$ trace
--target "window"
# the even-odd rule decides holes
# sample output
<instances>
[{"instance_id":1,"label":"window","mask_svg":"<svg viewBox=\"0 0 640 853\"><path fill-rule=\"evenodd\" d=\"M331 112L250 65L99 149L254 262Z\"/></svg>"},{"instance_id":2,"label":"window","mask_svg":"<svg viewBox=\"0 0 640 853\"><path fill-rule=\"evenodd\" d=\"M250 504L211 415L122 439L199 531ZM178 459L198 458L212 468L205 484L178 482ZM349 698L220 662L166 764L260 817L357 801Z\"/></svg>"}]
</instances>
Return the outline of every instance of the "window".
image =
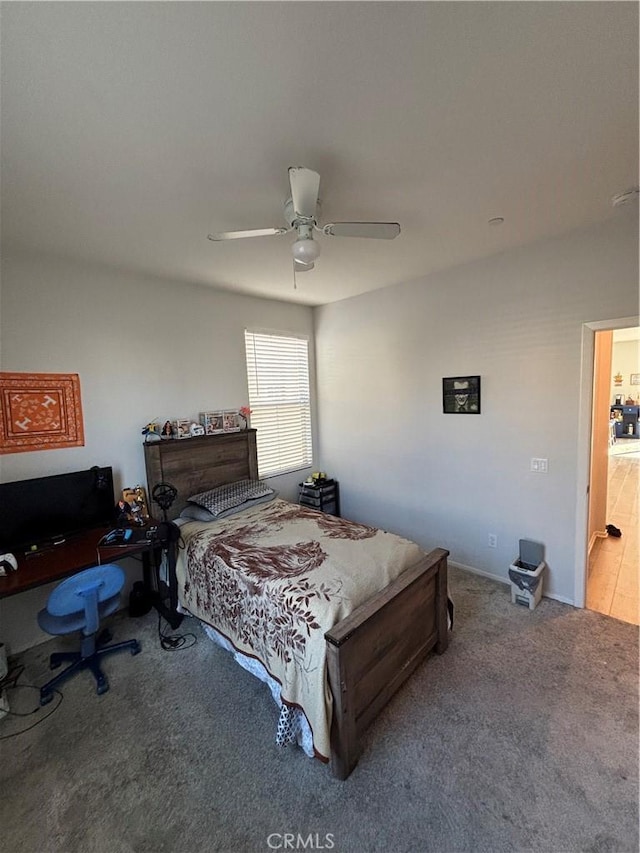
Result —
<instances>
[{"instance_id":1,"label":"window","mask_svg":"<svg viewBox=\"0 0 640 853\"><path fill-rule=\"evenodd\" d=\"M312 465L312 450L308 350L308 341L303 338L245 331L245 338L251 426L257 430L257 448L259 476L263 477L292 471Z\"/></svg>"}]
</instances>

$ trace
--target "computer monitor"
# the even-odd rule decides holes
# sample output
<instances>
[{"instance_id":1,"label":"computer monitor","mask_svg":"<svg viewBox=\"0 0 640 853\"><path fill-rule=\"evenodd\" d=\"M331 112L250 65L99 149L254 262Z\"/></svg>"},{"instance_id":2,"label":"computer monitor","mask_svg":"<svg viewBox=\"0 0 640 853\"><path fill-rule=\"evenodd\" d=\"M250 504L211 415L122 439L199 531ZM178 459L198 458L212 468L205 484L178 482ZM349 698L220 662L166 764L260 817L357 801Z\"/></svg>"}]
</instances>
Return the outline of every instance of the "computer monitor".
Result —
<instances>
[{"instance_id":1,"label":"computer monitor","mask_svg":"<svg viewBox=\"0 0 640 853\"><path fill-rule=\"evenodd\" d=\"M95 466L87 470L0 484L0 552L27 553L49 543L58 542L85 530L97 527L113 525L115 520L115 506L112 468Z\"/></svg>"}]
</instances>

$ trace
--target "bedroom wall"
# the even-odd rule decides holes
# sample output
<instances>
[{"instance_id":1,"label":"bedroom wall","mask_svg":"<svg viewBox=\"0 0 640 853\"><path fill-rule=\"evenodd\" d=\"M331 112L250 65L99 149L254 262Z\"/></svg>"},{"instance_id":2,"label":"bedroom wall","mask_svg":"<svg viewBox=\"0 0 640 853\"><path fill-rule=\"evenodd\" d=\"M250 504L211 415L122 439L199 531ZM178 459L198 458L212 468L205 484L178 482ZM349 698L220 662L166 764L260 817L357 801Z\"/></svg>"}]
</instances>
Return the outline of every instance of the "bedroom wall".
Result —
<instances>
[{"instance_id":1,"label":"bedroom wall","mask_svg":"<svg viewBox=\"0 0 640 853\"><path fill-rule=\"evenodd\" d=\"M582 324L638 315L638 210L595 227L396 286L316 309L316 351L321 468L340 480L343 515L412 537L427 548L442 546L451 550L451 561L504 580L522 537L544 542L549 566L547 592L564 601L574 602L579 393L582 362ZM442 414L441 378L475 374L481 375L481 415ZM548 458L548 474L530 472L531 457ZM497 548L488 548L488 534L497 534Z\"/></svg>"},{"instance_id":2,"label":"bedroom wall","mask_svg":"<svg viewBox=\"0 0 640 853\"><path fill-rule=\"evenodd\" d=\"M199 411L238 407L248 402L244 347L245 326L313 336L313 309L304 306L252 297L180 282L168 281L46 257L16 255L3 258L0 327L0 364L3 371L79 373L80 377L85 431L85 447L0 456L0 482L83 469L96 464L113 466L116 489L146 482L141 430L149 420L198 416ZM46 638L35 625L35 614L45 601L51 587L43 587L0 602L0 637L14 653ZM284 497L297 499L296 484L313 468L269 480ZM130 581L141 574L137 563L125 561ZM313 382L313 346L311 342L311 370Z\"/></svg>"}]
</instances>

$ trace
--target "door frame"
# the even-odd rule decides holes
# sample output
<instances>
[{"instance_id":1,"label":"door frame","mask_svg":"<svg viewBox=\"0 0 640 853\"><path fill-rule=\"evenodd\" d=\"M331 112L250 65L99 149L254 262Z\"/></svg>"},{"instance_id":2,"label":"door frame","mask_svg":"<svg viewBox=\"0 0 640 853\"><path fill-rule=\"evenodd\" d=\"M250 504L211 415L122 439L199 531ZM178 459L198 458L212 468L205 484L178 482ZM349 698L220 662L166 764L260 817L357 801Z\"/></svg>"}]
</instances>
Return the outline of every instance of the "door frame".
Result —
<instances>
[{"instance_id":1,"label":"door frame","mask_svg":"<svg viewBox=\"0 0 640 853\"><path fill-rule=\"evenodd\" d=\"M640 326L640 316L584 323L582 327L582 349L578 411L576 527L575 540L574 601L575 607L584 608L586 599L587 569L588 560L589 479L591 459L591 443L593 412L593 394L595 339L595 332L621 329Z\"/></svg>"}]
</instances>

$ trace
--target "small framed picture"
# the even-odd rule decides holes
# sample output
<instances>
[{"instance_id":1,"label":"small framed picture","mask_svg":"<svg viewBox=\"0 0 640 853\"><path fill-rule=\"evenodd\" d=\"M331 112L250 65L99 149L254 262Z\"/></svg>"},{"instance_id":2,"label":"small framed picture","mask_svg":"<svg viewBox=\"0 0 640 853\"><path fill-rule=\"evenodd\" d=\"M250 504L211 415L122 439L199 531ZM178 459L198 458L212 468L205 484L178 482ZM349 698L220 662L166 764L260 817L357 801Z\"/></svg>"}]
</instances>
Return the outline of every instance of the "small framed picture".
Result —
<instances>
[{"instance_id":1,"label":"small framed picture","mask_svg":"<svg viewBox=\"0 0 640 853\"><path fill-rule=\"evenodd\" d=\"M481 376L471 376L451 377L442 379L443 395L443 413L456 413L479 414L481 410Z\"/></svg>"},{"instance_id":2,"label":"small framed picture","mask_svg":"<svg viewBox=\"0 0 640 853\"><path fill-rule=\"evenodd\" d=\"M224 430L223 411L215 411L213 412L200 412L200 423L204 426L206 435L211 435L223 432Z\"/></svg>"},{"instance_id":3,"label":"small framed picture","mask_svg":"<svg viewBox=\"0 0 640 853\"><path fill-rule=\"evenodd\" d=\"M224 432L240 431L240 422L238 411L234 410L235 411L223 411L223 426Z\"/></svg>"},{"instance_id":4,"label":"small framed picture","mask_svg":"<svg viewBox=\"0 0 640 853\"><path fill-rule=\"evenodd\" d=\"M181 439L191 438L190 428L192 423L191 419L186 419L178 419L173 422L173 426L174 438Z\"/></svg>"},{"instance_id":5,"label":"small framed picture","mask_svg":"<svg viewBox=\"0 0 640 853\"><path fill-rule=\"evenodd\" d=\"M632 373L630 376L630 384L633 385L640 385L640 373Z\"/></svg>"}]
</instances>

